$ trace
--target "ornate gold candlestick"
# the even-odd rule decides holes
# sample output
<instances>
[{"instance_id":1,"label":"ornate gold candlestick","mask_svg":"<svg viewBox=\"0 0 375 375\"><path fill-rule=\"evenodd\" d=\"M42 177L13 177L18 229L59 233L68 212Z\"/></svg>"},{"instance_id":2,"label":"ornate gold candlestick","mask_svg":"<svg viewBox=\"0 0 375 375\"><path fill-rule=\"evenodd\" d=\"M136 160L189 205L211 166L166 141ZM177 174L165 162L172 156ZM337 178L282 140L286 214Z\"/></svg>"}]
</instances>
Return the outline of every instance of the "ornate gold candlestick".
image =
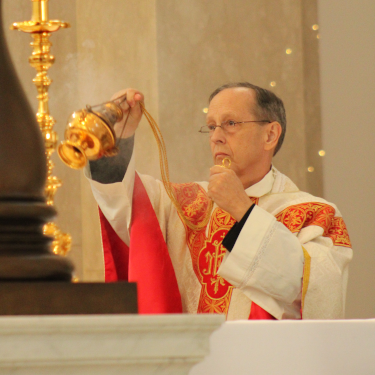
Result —
<instances>
[{"instance_id":1,"label":"ornate gold candlestick","mask_svg":"<svg viewBox=\"0 0 375 375\"><path fill-rule=\"evenodd\" d=\"M48 0L32 0L32 20L23 22L14 23L11 27L12 30L19 30L31 34L33 41L31 44L33 51L29 59L30 65L36 69L37 75L33 80L38 92L37 96L39 103L36 117L42 133L45 144L45 148L47 159L47 165L48 175L45 190L48 205L53 206L55 193L62 184L61 180L52 174L54 165L51 159L52 153L56 150L57 142L57 135L53 128L55 121L50 114L48 101L49 101L48 89L52 81L47 74L48 69L54 64L54 56L50 55L51 42L49 40L51 33L57 31L61 28L67 28L71 26L68 23L56 20L49 20L48 9ZM53 221L44 226L44 233L54 238L52 245L52 249L55 254L64 255L70 250L71 242L71 235L62 232Z\"/></svg>"}]
</instances>

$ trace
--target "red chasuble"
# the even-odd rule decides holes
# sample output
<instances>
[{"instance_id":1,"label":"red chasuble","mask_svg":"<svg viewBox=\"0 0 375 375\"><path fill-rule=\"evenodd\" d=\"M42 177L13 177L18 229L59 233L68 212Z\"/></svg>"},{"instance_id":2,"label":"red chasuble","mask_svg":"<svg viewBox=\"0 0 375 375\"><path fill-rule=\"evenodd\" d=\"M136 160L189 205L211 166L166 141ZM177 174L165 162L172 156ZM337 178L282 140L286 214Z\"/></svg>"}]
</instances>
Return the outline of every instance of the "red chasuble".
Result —
<instances>
[{"instance_id":1,"label":"red chasuble","mask_svg":"<svg viewBox=\"0 0 375 375\"><path fill-rule=\"evenodd\" d=\"M182 313L182 307L181 298L171 260L156 215L140 178L136 173L134 185L133 207L129 247L119 238L100 210L100 216L105 266L105 282L113 282L123 280L137 283L139 314ZM206 238L206 227L199 231L192 231L186 227L187 244L190 250L194 270L198 279L202 286L197 313L216 313L227 314L231 297L233 286L221 277L217 272L226 251L221 242L235 221L230 215L218 207L213 213ZM176 194L184 211L191 220L197 222L208 205L208 198L205 192L198 184L174 184ZM256 304L252 303L249 319L274 319L270 314Z\"/></svg>"}]
</instances>

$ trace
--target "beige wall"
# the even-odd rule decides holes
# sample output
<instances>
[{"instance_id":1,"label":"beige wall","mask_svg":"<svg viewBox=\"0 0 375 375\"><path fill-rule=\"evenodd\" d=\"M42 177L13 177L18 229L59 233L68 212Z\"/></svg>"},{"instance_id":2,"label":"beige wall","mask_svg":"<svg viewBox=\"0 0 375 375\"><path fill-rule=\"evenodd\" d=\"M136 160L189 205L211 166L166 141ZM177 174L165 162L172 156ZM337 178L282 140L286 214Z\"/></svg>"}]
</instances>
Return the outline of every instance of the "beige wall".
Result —
<instances>
[{"instance_id":1,"label":"beige wall","mask_svg":"<svg viewBox=\"0 0 375 375\"><path fill-rule=\"evenodd\" d=\"M319 20L321 28L321 70L323 134L323 142L327 155L324 160L324 194L327 199L337 203L346 221L354 250L354 257L350 269L347 304L347 318L375 318L375 200L374 196L375 182L375 67L375 2L368 0L347 1L343 2L334 0L319 0Z\"/></svg>"},{"instance_id":2,"label":"beige wall","mask_svg":"<svg viewBox=\"0 0 375 375\"><path fill-rule=\"evenodd\" d=\"M172 176L176 181L199 180L206 179L212 162L206 140L197 130L205 120L202 109L207 106L207 98L215 88L229 81L248 81L269 89L272 81L277 82L274 91L284 99L288 118L288 127L285 145L275 160L275 165L299 184L300 188L321 195L322 191L320 161L317 152L320 146L319 81L315 79L312 92L305 88L306 82L317 75L318 45L314 34L305 36L306 30L310 31L310 24L317 21L315 1L254 1L234 0L230 2L222 1L178 0L157 1L158 80L159 88L159 117L170 155L183 155L172 163ZM316 151L313 158L309 154L306 145L306 137L311 126L318 131L318 137L311 140ZM307 66L313 70L314 74L305 67L305 56L308 52L313 61ZM315 113L315 122L306 121L307 111ZM307 172L307 165L315 165L314 179ZM292 54L286 55L287 48L292 49ZM307 99L306 92L311 93Z\"/></svg>"},{"instance_id":3,"label":"beige wall","mask_svg":"<svg viewBox=\"0 0 375 375\"><path fill-rule=\"evenodd\" d=\"M173 0L50 0L51 17L71 21L72 29L59 31L52 38L56 63L49 73L54 82L51 87L51 111L57 122L56 128L62 138L66 119L70 112L87 104L95 104L107 99L116 91L127 86L133 86L145 92L147 108L158 120L167 144L172 181L205 180L212 163L207 139L197 131L204 122L203 108L207 106L207 97L216 87L229 81L245 80L273 90L284 100L288 116L288 127L285 145L275 160L275 165L294 180L303 189L318 195L322 194L322 179L321 162L317 153L321 147L320 126L318 52L318 41L310 26L317 22L316 2L293 0L234 0L230 1ZM102 278L99 234L96 206L82 173L70 170L57 161L56 172L66 183L58 192L56 200L61 228L73 234L74 244L71 256L77 266L77 273L83 281ZM34 73L27 63L30 36L8 31L7 36L15 63L29 97L35 107L35 90L31 82ZM136 137L137 168L143 173L159 176L157 148L147 123L143 123ZM31 6L29 0L4 0L5 21L9 24L14 21L29 19ZM315 172L310 174L306 171L309 165L315 166ZM271 81L276 81L276 87L270 88ZM292 49L292 54L285 54L288 48Z\"/></svg>"}]
</instances>

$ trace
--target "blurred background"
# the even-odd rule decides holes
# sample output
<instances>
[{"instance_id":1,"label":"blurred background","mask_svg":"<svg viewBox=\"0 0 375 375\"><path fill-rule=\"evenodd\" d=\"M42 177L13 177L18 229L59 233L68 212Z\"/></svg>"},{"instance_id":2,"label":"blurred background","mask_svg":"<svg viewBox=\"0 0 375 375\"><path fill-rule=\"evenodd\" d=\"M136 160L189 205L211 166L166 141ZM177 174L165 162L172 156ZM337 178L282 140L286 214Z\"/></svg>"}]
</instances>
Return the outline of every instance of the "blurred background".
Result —
<instances>
[{"instance_id":1,"label":"blurred background","mask_svg":"<svg viewBox=\"0 0 375 375\"><path fill-rule=\"evenodd\" d=\"M158 122L166 142L172 182L206 180L212 162L206 136L197 132L204 122L208 96L217 87L227 82L248 81L273 91L284 100L288 121L286 140L274 163L277 168L294 180L301 189L325 198L338 206L346 222L354 249L354 258L350 268L347 302L347 318L375 318L375 207L375 135L375 2L370 0L239 0L66 0L50 0L50 18L71 22L71 28L54 34L51 39L56 62L49 72L53 82L50 89L50 107L52 116L57 120L55 128L62 140L67 119L70 113L88 104L97 104L109 99L117 90L132 86L145 93L146 107ZM82 173L65 167L54 154L56 165L54 173L65 182L56 197L60 229L73 235L73 245L69 257L75 262L77 275L81 281L103 280L103 273L98 212L87 182ZM7 30L6 34L12 58L31 104L37 109L36 90L32 82L35 72L28 64L30 35ZM157 146L147 122L143 122L136 136L136 162L138 171L159 177ZM31 0L3 0L4 25L31 19Z\"/></svg>"}]
</instances>

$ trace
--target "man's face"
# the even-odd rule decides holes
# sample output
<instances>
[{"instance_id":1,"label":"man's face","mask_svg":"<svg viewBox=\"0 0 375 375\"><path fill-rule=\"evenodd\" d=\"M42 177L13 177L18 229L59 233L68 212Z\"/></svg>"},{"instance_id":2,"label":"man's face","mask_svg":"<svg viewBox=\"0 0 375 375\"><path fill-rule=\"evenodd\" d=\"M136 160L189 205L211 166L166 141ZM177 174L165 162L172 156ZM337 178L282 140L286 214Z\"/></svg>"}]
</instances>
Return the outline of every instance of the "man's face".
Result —
<instances>
[{"instance_id":1,"label":"man's face","mask_svg":"<svg viewBox=\"0 0 375 375\"><path fill-rule=\"evenodd\" d=\"M210 143L214 164L221 165L224 158L229 157L232 163L231 167L240 178L254 172L262 163L267 154L264 148L264 144L267 137L265 127L258 123L245 123L236 125L236 131L233 133L227 133L220 127L216 128L210 138ZM208 125L213 124L219 125L225 121L230 120L235 121L266 120L257 117L254 110L256 101L254 90L243 88L235 88L233 89L226 89L222 91L213 98L209 106L206 120Z\"/></svg>"}]
</instances>

